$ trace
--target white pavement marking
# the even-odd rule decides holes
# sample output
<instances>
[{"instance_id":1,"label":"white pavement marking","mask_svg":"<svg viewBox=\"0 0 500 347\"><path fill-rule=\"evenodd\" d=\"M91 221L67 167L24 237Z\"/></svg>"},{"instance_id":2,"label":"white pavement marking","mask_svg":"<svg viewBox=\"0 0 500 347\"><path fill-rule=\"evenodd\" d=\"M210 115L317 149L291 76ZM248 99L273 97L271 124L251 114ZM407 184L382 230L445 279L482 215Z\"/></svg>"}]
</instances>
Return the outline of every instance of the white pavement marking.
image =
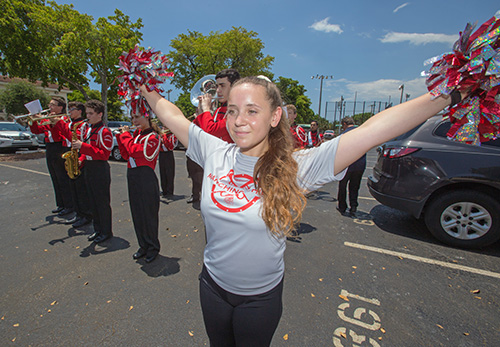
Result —
<instances>
[{"instance_id":1,"label":"white pavement marking","mask_svg":"<svg viewBox=\"0 0 500 347\"><path fill-rule=\"evenodd\" d=\"M32 170L24 168L13 166L5 164L0 164L0 166L8 167L11 168L25 171L39 174L47 176L50 176L50 174L42 172Z\"/></svg>"},{"instance_id":2,"label":"white pavement marking","mask_svg":"<svg viewBox=\"0 0 500 347\"><path fill-rule=\"evenodd\" d=\"M376 199L368 197L358 197L359 199L370 200L374 200L375 202Z\"/></svg>"},{"instance_id":3,"label":"white pavement marking","mask_svg":"<svg viewBox=\"0 0 500 347\"><path fill-rule=\"evenodd\" d=\"M473 273L500 279L500 273L497 273L485 270L474 268L446 262L421 257L399 252L392 251L379 248L348 242L344 242L345 246L356 248L389 255L408 259L421 262L459 270Z\"/></svg>"}]
</instances>

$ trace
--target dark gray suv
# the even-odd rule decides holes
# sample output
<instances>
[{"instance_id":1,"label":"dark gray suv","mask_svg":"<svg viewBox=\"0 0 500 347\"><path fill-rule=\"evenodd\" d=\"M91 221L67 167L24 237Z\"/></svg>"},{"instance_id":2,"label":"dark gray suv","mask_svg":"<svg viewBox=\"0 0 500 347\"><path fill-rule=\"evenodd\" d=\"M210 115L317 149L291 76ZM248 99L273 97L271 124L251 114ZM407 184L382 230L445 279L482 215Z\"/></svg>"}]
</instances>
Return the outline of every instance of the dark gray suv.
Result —
<instances>
[{"instance_id":1,"label":"dark gray suv","mask_svg":"<svg viewBox=\"0 0 500 347\"><path fill-rule=\"evenodd\" d=\"M368 185L371 195L382 204L407 212L418 218L423 217L430 232L438 239L453 246L468 248L482 247L493 243L500 239L500 139L484 143L479 147L449 140L446 136L451 124L440 116L436 116L419 126L378 148L379 158L368 181Z\"/></svg>"}]
</instances>

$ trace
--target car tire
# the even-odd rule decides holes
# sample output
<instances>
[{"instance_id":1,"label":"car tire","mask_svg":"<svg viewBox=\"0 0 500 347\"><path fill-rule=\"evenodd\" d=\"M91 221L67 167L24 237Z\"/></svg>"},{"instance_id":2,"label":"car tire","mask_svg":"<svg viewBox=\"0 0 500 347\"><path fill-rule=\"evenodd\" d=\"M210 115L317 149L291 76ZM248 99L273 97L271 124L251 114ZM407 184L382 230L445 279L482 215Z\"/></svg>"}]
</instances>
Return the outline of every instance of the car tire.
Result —
<instances>
[{"instance_id":1,"label":"car tire","mask_svg":"<svg viewBox=\"0 0 500 347\"><path fill-rule=\"evenodd\" d=\"M429 230L436 238L445 243L454 246L464 248L474 248L483 247L492 244L500 239L500 202L489 195L478 191L467 190L449 191L430 201L425 210L425 223Z\"/></svg>"},{"instance_id":2,"label":"car tire","mask_svg":"<svg viewBox=\"0 0 500 347\"><path fill-rule=\"evenodd\" d=\"M114 160L119 161L123 160L123 159L120 152L119 147L114 147L112 150L111 155Z\"/></svg>"}]
</instances>

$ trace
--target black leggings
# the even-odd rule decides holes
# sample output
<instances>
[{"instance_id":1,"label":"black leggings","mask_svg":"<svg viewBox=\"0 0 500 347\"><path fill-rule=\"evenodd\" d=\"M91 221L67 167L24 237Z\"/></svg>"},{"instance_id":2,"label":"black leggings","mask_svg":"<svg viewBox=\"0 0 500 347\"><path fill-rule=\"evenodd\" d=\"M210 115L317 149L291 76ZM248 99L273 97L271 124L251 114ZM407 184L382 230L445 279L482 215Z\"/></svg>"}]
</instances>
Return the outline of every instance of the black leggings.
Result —
<instances>
[{"instance_id":1,"label":"black leggings","mask_svg":"<svg viewBox=\"0 0 500 347\"><path fill-rule=\"evenodd\" d=\"M200 277L200 299L205 326L212 347L227 346L249 346L254 347L269 346L282 314L282 302L283 280L274 288L263 294L248 296L237 295L226 291L216 284L209 274L204 265Z\"/></svg>"}]
</instances>

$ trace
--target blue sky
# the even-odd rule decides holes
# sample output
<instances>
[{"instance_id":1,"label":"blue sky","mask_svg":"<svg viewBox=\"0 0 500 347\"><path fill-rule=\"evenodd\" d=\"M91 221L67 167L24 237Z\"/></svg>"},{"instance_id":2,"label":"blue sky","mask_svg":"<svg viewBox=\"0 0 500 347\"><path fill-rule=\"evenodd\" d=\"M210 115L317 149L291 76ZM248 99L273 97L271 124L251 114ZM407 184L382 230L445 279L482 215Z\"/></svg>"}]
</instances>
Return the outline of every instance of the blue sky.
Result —
<instances>
[{"instance_id":1,"label":"blue sky","mask_svg":"<svg viewBox=\"0 0 500 347\"><path fill-rule=\"evenodd\" d=\"M323 80L321 116L325 117L325 102L339 101L342 95L345 100L353 101L356 95L358 101L389 101L398 104L401 96L400 84L404 84L404 92L412 98L426 92L424 81L420 74L424 69L423 62L427 59L445 52L451 51L453 43L468 22L478 22L479 26L500 10L500 2L491 0L464 1L416 0L411 2L399 1L352 0L346 1L324 0L300 1L296 0L238 1L207 1L191 0L187 1L87 0L62 1L57 3L72 3L78 12L90 14L95 18L111 16L117 7L134 21L140 17L144 21L142 46L149 46L166 53L171 50L170 41L178 35L189 30L196 31L206 35L213 31L223 32L239 26L256 32L265 45L264 54L274 56L275 60L271 69L276 78L282 76L296 80L308 90L306 94L311 100L313 109L317 114L320 94L320 80L310 78L317 75L334 76ZM171 100L177 99L178 93L175 89L171 94Z\"/></svg>"}]
</instances>

